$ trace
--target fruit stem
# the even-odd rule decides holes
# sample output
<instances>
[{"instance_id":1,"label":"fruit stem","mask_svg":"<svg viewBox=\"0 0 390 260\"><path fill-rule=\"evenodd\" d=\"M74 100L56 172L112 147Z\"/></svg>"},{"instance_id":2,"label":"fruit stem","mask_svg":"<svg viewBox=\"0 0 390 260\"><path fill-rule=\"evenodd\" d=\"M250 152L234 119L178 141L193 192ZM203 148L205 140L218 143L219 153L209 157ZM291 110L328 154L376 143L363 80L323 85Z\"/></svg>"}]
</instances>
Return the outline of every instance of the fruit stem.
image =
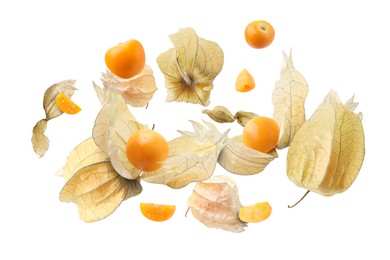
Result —
<instances>
[{"instance_id":1,"label":"fruit stem","mask_svg":"<svg viewBox=\"0 0 390 260\"><path fill-rule=\"evenodd\" d=\"M268 28L264 25L260 25L260 29L264 30L265 32L267 29Z\"/></svg>"},{"instance_id":2,"label":"fruit stem","mask_svg":"<svg viewBox=\"0 0 390 260\"><path fill-rule=\"evenodd\" d=\"M298 204L307 196L310 191L311 190L307 190L305 194L302 196L300 200L299 200L293 205L292 206L288 205L288 208L292 208L296 206Z\"/></svg>"},{"instance_id":3,"label":"fruit stem","mask_svg":"<svg viewBox=\"0 0 390 260\"><path fill-rule=\"evenodd\" d=\"M187 217L187 215L190 209L190 207L188 207L185 214L185 217Z\"/></svg>"}]
</instances>

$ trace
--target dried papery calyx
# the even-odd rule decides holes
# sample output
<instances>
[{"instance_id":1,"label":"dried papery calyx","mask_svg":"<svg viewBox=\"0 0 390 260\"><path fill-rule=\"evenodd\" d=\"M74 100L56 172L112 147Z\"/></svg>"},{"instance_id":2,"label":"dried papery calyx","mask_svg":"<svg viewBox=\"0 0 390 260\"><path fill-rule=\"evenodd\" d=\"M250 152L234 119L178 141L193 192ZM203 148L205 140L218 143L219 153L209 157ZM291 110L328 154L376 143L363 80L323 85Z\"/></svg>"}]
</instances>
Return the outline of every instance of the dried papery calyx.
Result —
<instances>
[{"instance_id":1,"label":"dried papery calyx","mask_svg":"<svg viewBox=\"0 0 390 260\"><path fill-rule=\"evenodd\" d=\"M297 185L311 191L327 196L332 195L346 191L352 184L357 177L364 160L365 150L364 132L362 122L362 114L353 112L357 105L350 99L346 104L342 104L336 92L332 90L318 107L311 117L304 123L295 136L289 148L287 158L287 177Z\"/></svg>"},{"instance_id":2,"label":"dried papery calyx","mask_svg":"<svg viewBox=\"0 0 390 260\"><path fill-rule=\"evenodd\" d=\"M176 33L169 36L174 46L174 47L163 53L158 56L157 60L160 70L164 73L165 79L165 84L168 91L167 101L187 102L207 106L210 102L210 93L214 86L213 81L220 72L222 68L224 60L223 52L217 43L198 37L194 29L189 28L181 29Z\"/></svg>"}]
</instances>

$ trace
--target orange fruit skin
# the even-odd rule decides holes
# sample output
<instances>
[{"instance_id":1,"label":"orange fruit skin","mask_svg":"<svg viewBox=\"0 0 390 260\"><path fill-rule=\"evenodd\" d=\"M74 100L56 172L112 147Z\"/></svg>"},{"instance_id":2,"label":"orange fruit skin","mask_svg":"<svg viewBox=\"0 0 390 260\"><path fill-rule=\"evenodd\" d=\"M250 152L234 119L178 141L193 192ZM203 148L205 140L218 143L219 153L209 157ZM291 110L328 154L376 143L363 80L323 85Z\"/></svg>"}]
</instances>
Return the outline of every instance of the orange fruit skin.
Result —
<instances>
[{"instance_id":1,"label":"orange fruit skin","mask_svg":"<svg viewBox=\"0 0 390 260\"><path fill-rule=\"evenodd\" d=\"M264 48L268 46L273 42L275 35L275 31L272 25L266 21L261 20L257 20L257 21L250 22L247 26L245 30L245 38L247 43L253 48L259 49Z\"/></svg>"},{"instance_id":2,"label":"orange fruit skin","mask_svg":"<svg viewBox=\"0 0 390 260\"><path fill-rule=\"evenodd\" d=\"M131 78L141 73L145 65L145 52L142 44L138 40L132 39L125 42L119 44L108 49L105 55L105 62L108 69L115 75L121 78Z\"/></svg>"},{"instance_id":3,"label":"orange fruit skin","mask_svg":"<svg viewBox=\"0 0 390 260\"><path fill-rule=\"evenodd\" d=\"M268 202L260 202L262 203L257 203L250 206L240 208L239 212L239 216L240 220L244 222L255 223L263 221L267 219L271 215L272 209Z\"/></svg>"},{"instance_id":4,"label":"orange fruit skin","mask_svg":"<svg viewBox=\"0 0 390 260\"><path fill-rule=\"evenodd\" d=\"M237 77L235 87L237 91L242 92L247 92L255 88L255 82L251 74L245 69L242 71L241 71Z\"/></svg>"},{"instance_id":5,"label":"orange fruit skin","mask_svg":"<svg viewBox=\"0 0 390 260\"><path fill-rule=\"evenodd\" d=\"M244 128L243 133L243 141L245 145L260 152L267 153L276 147L279 137L280 129L278 124L273 119L266 117L255 117L248 121Z\"/></svg>"},{"instance_id":6,"label":"orange fruit skin","mask_svg":"<svg viewBox=\"0 0 390 260\"><path fill-rule=\"evenodd\" d=\"M140 203L140 209L143 215L150 220L160 222L165 221L171 218L175 212L177 206L173 205L166 205L150 203Z\"/></svg>"},{"instance_id":7,"label":"orange fruit skin","mask_svg":"<svg viewBox=\"0 0 390 260\"><path fill-rule=\"evenodd\" d=\"M57 107L63 112L67 114L76 114L80 112L81 110L81 108L76 104L67 96L64 93L60 92L56 97L55 102Z\"/></svg>"},{"instance_id":8,"label":"orange fruit skin","mask_svg":"<svg viewBox=\"0 0 390 260\"><path fill-rule=\"evenodd\" d=\"M167 158L169 153L169 149L167 141L160 134L153 130L147 129L142 129L135 132L128 140L126 146L126 152L127 158L133 166L140 170L147 172L152 171L159 169Z\"/></svg>"}]
</instances>

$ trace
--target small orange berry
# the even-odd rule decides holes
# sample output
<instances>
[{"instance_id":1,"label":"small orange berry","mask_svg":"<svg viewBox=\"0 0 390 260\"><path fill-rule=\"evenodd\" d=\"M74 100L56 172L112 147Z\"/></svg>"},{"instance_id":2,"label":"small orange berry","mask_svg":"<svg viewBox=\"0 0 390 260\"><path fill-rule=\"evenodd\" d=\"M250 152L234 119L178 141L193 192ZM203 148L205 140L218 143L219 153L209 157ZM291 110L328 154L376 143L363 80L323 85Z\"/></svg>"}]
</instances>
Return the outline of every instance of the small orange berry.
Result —
<instances>
[{"instance_id":1,"label":"small orange berry","mask_svg":"<svg viewBox=\"0 0 390 260\"><path fill-rule=\"evenodd\" d=\"M276 121L270 118L266 117L253 117L245 126L243 132L243 141L245 145L260 152L267 153L276 147L279 137L280 128Z\"/></svg>"},{"instance_id":2,"label":"small orange berry","mask_svg":"<svg viewBox=\"0 0 390 260\"><path fill-rule=\"evenodd\" d=\"M142 45L139 41L133 39L119 44L111 48L106 52L105 57L105 62L108 69L114 74L119 77L124 78L130 78L137 75L142 72L145 65L145 54L144 49Z\"/></svg>"},{"instance_id":3,"label":"small orange berry","mask_svg":"<svg viewBox=\"0 0 390 260\"><path fill-rule=\"evenodd\" d=\"M270 45L273 41L275 36L275 32L273 26L269 23L265 21L261 20L257 20L259 21L254 21L248 24L245 30L245 38L248 44L252 47L257 49L264 48Z\"/></svg>"},{"instance_id":4,"label":"small orange berry","mask_svg":"<svg viewBox=\"0 0 390 260\"><path fill-rule=\"evenodd\" d=\"M126 154L128 159L133 166L140 170L148 172L149 171L154 171L160 168L163 164L163 163L167 158L169 153L169 149L167 141L157 132L153 130L147 129L142 129L137 131L131 136L127 142L126 149Z\"/></svg>"}]
</instances>

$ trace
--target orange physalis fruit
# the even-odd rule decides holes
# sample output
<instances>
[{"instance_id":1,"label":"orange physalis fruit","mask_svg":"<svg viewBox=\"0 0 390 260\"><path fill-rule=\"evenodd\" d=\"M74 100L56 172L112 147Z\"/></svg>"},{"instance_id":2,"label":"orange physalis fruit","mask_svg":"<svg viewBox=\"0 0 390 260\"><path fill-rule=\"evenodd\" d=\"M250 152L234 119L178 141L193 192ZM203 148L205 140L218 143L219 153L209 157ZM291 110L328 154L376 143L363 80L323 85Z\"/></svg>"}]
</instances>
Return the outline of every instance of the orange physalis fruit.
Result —
<instances>
[{"instance_id":1,"label":"orange physalis fruit","mask_svg":"<svg viewBox=\"0 0 390 260\"><path fill-rule=\"evenodd\" d=\"M272 207L270 206L268 202L260 202L262 203L257 203L250 206L248 206L240 208L239 213L239 217L241 221L254 223L263 221L267 219L270 215L272 211Z\"/></svg>"},{"instance_id":2,"label":"orange physalis fruit","mask_svg":"<svg viewBox=\"0 0 390 260\"><path fill-rule=\"evenodd\" d=\"M269 152L276 147L279 138L279 134L280 130L278 123L274 120L270 118L264 117L255 117L248 121L244 128L243 133L243 141L245 145L251 148L264 153L268 153Z\"/></svg>"},{"instance_id":3,"label":"orange physalis fruit","mask_svg":"<svg viewBox=\"0 0 390 260\"><path fill-rule=\"evenodd\" d=\"M81 111L81 108L76 104L67 96L64 93L60 92L57 96L55 102L58 108L63 112L67 114L76 114Z\"/></svg>"},{"instance_id":4,"label":"orange physalis fruit","mask_svg":"<svg viewBox=\"0 0 390 260\"><path fill-rule=\"evenodd\" d=\"M142 71L145 66L145 54L143 46L139 41L132 39L112 47L106 52L105 57L105 62L108 69L115 75L121 78L131 78L137 75Z\"/></svg>"},{"instance_id":5,"label":"orange physalis fruit","mask_svg":"<svg viewBox=\"0 0 390 260\"><path fill-rule=\"evenodd\" d=\"M264 48L271 44L273 42L275 35L275 31L272 25L266 21L258 20L259 21L254 21L248 24L245 30L245 38L247 43L252 47L257 49Z\"/></svg>"},{"instance_id":6,"label":"orange physalis fruit","mask_svg":"<svg viewBox=\"0 0 390 260\"><path fill-rule=\"evenodd\" d=\"M157 132L153 130L147 129L141 129L132 134L130 138L128 139L126 147L126 154L128 159L133 166L140 170L145 172L154 171L160 168L163 164L163 163L167 158L169 153L168 142L164 138L164 137Z\"/></svg>"},{"instance_id":7,"label":"orange physalis fruit","mask_svg":"<svg viewBox=\"0 0 390 260\"><path fill-rule=\"evenodd\" d=\"M242 92L247 92L255 88L255 82L251 74L245 69L238 74L236 81L235 87L237 91Z\"/></svg>"},{"instance_id":8,"label":"orange physalis fruit","mask_svg":"<svg viewBox=\"0 0 390 260\"><path fill-rule=\"evenodd\" d=\"M159 221L157 222L165 221L171 218L175 212L177 206L173 205L168 205L149 203L140 203L140 209L143 215L147 218L153 221Z\"/></svg>"}]
</instances>

